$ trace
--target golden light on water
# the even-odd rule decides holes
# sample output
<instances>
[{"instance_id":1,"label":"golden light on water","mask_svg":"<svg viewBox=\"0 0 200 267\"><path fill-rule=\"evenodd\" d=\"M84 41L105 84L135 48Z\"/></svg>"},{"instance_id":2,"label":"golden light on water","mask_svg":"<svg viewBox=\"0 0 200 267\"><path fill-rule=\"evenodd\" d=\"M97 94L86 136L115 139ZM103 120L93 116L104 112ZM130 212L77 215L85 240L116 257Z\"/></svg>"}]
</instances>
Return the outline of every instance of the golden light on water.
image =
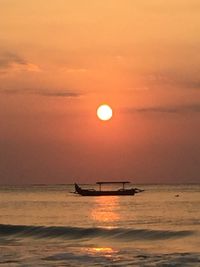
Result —
<instances>
[{"instance_id":1,"label":"golden light on water","mask_svg":"<svg viewBox=\"0 0 200 267\"><path fill-rule=\"evenodd\" d=\"M97 115L100 120L106 121L111 119L113 115L113 113L112 109L109 105L105 104L101 105L100 105L97 110Z\"/></svg>"},{"instance_id":2,"label":"golden light on water","mask_svg":"<svg viewBox=\"0 0 200 267\"><path fill-rule=\"evenodd\" d=\"M113 197L109 197L105 196L104 197L96 198L95 201L95 207L92 209L91 213L91 217L93 220L93 221L104 224L110 224L106 226L112 226L112 222L113 223L119 220L120 216L118 212L117 213L117 209L119 205L119 198L114 196ZM106 205L106 210L105 208Z\"/></svg>"},{"instance_id":3,"label":"golden light on water","mask_svg":"<svg viewBox=\"0 0 200 267\"><path fill-rule=\"evenodd\" d=\"M82 247L83 252L87 252L89 255L96 256L103 256L107 258L110 258L115 256L118 252L118 250L111 247L102 247L104 246L100 247L101 246L97 247L83 248Z\"/></svg>"},{"instance_id":4,"label":"golden light on water","mask_svg":"<svg viewBox=\"0 0 200 267\"><path fill-rule=\"evenodd\" d=\"M93 247L95 248L91 248L87 249L91 252L96 253L112 253L115 251L110 247Z\"/></svg>"},{"instance_id":5,"label":"golden light on water","mask_svg":"<svg viewBox=\"0 0 200 267\"><path fill-rule=\"evenodd\" d=\"M114 250L111 248L103 247L99 247L97 248L93 248L94 251L99 252L111 252Z\"/></svg>"},{"instance_id":6,"label":"golden light on water","mask_svg":"<svg viewBox=\"0 0 200 267\"><path fill-rule=\"evenodd\" d=\"M112 255L118 252L118 251L110 247L93 247L91 248L84 248L82 249L88 253L88 254L96 256L97 255L103 255L103 256L108 258L114 256Z\"/></svg>"}]
</instances>

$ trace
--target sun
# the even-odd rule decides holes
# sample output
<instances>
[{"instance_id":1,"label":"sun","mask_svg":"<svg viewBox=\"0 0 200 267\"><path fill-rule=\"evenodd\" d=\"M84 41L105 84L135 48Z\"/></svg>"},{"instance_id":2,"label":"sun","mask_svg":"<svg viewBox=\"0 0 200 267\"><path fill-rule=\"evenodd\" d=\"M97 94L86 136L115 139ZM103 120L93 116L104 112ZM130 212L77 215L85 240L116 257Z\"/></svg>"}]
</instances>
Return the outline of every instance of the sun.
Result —
<instances>
[{"instance_id":1,"label":"sun","mask_svg":"<svg viewBox=\"0 0 200 267\"><path fill-rule=\"evenodd\" d=\"M112 109L109 105L105 104L101 105L100 105L97 110L97 115L100 120L106 121L111 119L113 115L113 113Z\"/></svg>"}]
</instances>

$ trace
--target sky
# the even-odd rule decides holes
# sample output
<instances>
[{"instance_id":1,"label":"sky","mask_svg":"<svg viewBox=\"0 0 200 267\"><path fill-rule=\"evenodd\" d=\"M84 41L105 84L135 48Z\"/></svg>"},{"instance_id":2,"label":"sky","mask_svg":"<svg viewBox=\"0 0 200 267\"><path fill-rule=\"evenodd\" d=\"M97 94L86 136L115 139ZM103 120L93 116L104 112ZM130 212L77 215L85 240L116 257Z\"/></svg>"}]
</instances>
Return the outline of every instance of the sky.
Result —
<instances>
[{"instance_id":1,"label":"sky","mask_svg":"<svg viewBox=\"0 0 200 267\"><path fill-rule=\"evenodd\" d=\"M200 183L200 16L200 0L133 0L41 0L0 0L0 173L0 184L69 183L93 183L100 180L129 180L136 183ZM102 122L96 117L96 109L102 103L108 103L113 108L113 117L110 121Z\"/></svg>"}]
</instances>

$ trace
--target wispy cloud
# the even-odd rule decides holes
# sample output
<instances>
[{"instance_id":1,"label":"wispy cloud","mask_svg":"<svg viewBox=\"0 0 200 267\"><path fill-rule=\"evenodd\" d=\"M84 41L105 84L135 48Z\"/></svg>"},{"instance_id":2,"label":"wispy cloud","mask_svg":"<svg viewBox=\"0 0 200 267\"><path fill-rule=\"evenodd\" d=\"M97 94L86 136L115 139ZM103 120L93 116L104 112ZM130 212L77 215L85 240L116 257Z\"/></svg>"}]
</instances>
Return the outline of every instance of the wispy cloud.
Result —
<instances>
[{"instance_id":1,"label":"wispy cloud","mask_svg":"<svg viewBox=\"0 0 200 267\"><path fill-rule=\"evenodd\" d=\"M51 91L45 90L41 90L43 91L36 91L32 93L38 94L43 96L56 97L65 97L72 98L79 97L83 94L77 93L79 92L75 92L64 90L53 90L55 91L49 90Z\"/></svg>"},{"instance_id":2,"label":"wispy cloud","mask_svg":"<svg viewBox=\"0 0 200 267\"><path fill-rule=\"evenodd\" d=\"M1 54L0 55L0 68L8 68L10 66L14 63L21 65L25 65L27 64L25 60L16 54L9 52L5 52Z\"/></svg>"},{"instance_id":3,"label":"wispy cloud","mask_svg":"<svg viewBox=\"0 0 200 267\"><path fill-rule=\"evenodd\" d=\"M125 112L132 113L158 113L179 114L192 113L196 113L200 112L200 103L194 103L194 104L171 106L159 106L149 107L137 108L133 108L125 109Z\"/></svg>"},{"instance_id":4,"label":"wispy cloud","mask_svg":"<svg viewBox=\"0 0 200 267\"><path fill-rule=\"evenodd\" d=\"M1 89L0 87L0 93L5 94L11 95L14 94L22 94L37 95L49 97L61 97L72 98L76 98L81 96L83 95L79 92L76 92L71 90L57 89Z\"/></svg>"},{"instance_id":5,"label":"wispy cloud","mask_svg":"<svg viewBox=\"0 0 200 267\"><path fill-rule=\"evenodd\" d=\"M168 86L185 89L200 89L200 82L199 75L198 75L195 73L177 71L178 70L174 71L167 71L157 72L145 75L145 77L144 79L149 86Z\"/></svg>"},{"instance_id":6,"label":"wispy cloud","mask_svg":"<svg viewBox=\"0 0 200 267\"><path fill-rule=\"evenodd\" d=\"M6 73L10 70L20 71L27 71L36 72L41 71L39 67L37 65L27 61L26 59L22 57L15 53L11 52L2 52L4 53L0 53L0 73Z\"/></svg>"}]
</instances>

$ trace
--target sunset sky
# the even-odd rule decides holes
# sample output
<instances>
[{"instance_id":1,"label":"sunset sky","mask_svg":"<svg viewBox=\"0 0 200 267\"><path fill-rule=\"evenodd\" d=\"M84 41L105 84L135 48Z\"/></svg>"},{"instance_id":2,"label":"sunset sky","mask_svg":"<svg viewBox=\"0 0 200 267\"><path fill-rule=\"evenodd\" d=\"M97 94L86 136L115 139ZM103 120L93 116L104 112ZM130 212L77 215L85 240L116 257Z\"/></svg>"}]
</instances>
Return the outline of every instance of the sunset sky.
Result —
<instances>
[{"instance_id":1,"label":"sunset sky","mask_svg":"<svg viewBox=\"0 0 200 267\"><path fill-rule=\"evenodd\" d=\"M136 183L181 183L200 182L200 0L194 0L78 0L0 0L0 184L54 183L93 182L100 180L129 180ZM106 122L100 121L96 115L97 107L102 103L108 103L113 109L113 118Z\"/></svg>"}]
</instances>

